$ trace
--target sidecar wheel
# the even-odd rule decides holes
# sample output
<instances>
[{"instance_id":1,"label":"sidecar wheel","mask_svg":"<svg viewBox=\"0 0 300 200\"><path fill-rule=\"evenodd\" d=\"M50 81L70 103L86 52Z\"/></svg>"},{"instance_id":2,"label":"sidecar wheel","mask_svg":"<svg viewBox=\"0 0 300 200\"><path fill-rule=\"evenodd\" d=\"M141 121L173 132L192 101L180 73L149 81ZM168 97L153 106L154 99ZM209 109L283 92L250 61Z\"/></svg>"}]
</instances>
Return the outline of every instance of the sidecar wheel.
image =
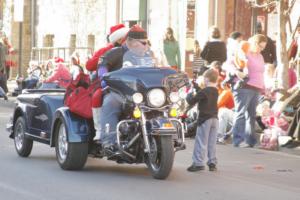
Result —
<instances>
[{"instance_id":1,"label":"sidecar wheel","mask_svg":"<svg viewBox=\"0 0 300 200\"><path fill-rule=\"evenodd\" d=\"M146 163L152 175L155 179L166 179L170 173L173 165L174 157L174 150L172 136L159 136L157 137L151 137L149 143L150 141L150 147L151 151L148 155L147 153Z\"/></svg>"},{"instance_id":2,"label":"sidecar wheel","mask_svg":"<svg viewBox=\"0 0 300 200\"><path fill-rule=\"evenodd\" d=\"M26 138L25 133L25 121L24 117L20 116L21 117L18 117L14 126L14 140L15 148L19 156L24 157L28 157L30 154L32 150L33 142L31 139Z\"/></svg>"},{"instance_id":3,"label":"sidecar wheel","mask_svg":"<svg viewBox=\"0 0 300 200\"><path fill-rule=\"evenodd\" d=\"M86 143L69 143L68 140L67 135L67 131L65 125L61 120L57 125L55 129L55 148L57 161L62 169L67 170L81 170L84 166L86 162L88 155L88 144Z\"/></svg>"}]
</instances>

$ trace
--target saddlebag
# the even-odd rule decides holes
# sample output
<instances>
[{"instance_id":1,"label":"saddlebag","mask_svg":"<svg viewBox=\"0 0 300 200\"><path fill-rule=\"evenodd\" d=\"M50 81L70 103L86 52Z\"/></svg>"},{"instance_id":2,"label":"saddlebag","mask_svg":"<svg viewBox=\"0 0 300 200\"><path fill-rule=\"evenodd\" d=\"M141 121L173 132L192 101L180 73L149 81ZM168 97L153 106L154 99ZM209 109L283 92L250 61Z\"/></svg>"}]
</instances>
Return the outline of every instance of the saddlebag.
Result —
<instances>
[{"instance_id":1,"label":"saddlebag","mask_svg":"<svg viewBox=\"0 0 300 200\"><path fill-rule=\"evenodd\" d=\"M83 73L80 73L76 79L70 83L66 90L64 101L64 105L69 107L69 108L71 112L80 116L88 119L92 118L92 98L93 94L100 86L100 81L95 81L91 83L90 84L89 77L89 76Z\"/></svg>"}]
</instances>

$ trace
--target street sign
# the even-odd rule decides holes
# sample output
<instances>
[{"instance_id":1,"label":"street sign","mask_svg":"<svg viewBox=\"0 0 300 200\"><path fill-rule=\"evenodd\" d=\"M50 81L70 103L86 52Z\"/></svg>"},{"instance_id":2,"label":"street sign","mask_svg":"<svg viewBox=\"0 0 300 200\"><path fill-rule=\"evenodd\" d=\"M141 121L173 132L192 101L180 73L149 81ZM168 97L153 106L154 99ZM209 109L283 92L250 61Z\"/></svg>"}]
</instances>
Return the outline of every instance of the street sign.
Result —
<instances>
[{"instance_id":1,"label":"street sign","mask_svg":"<svg viewBox=\"0 0 300 200\"><path fill-rule=\"evenodd\" d=\"M24 8L24 0L14 0L14 21L17 22L23 22Z\"/></svg>"}]
</instances>

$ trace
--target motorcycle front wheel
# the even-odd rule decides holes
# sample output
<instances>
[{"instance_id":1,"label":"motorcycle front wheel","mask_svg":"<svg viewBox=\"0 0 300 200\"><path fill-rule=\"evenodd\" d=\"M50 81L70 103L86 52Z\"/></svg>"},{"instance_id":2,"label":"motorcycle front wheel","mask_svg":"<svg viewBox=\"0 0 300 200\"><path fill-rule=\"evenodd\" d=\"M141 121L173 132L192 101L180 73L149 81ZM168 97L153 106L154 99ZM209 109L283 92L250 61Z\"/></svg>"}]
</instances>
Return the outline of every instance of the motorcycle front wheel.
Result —
<instances>
[{"instance_id":1,"label":"motorcycle front wheel","mask_svg":"<svg viewBox=\"0 0 300 200\"><path fill-rule=\"evenodd\" d=\"M167 135L169 136L152 136L149 138L150 148L150 153L147 154L146 159L146 163L152 175L155 179L166 179L170 173L172 169L174 158L174 152L173 141L172 136Z\"/></svg>"}]
</instances>

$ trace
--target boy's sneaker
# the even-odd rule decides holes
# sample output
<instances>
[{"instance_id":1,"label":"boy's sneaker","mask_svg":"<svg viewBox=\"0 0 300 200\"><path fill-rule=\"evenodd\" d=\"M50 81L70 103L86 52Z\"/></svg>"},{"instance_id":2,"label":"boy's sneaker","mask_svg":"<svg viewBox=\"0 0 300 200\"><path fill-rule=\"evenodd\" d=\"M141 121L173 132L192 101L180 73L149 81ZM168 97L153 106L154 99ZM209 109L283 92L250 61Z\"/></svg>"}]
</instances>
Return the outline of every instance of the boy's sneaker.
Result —
<instances>
[{"instance_id":1,"label":"boy's sneaker","mask_svg":"<svg viewBox=\"0 0 300 200\"><path fill-rule=\"evenodd\" d=\"M192 172L200 171L205 169L205 167L203 166L197 166L193 164L191 166L187 168L187 171Z\"/></svg>"},{"instance_id":2,"label":"boy's sneaker","mask_svg":"<svg viewBox=\"0 0 300 200\"><path fill-rule=\"evenodd\" d=\"M218 138L217 140L217 144L224 144L225 146L226 142L222 136L222 138Z\"/></svg>"},{"instance_id":3,"label":"boy's sneaker","mask_svg":"<svg viewBox=\"0 0 300 200\"><path fill-rule=\"evenodd\" d=\"M216 165L212 163L208 165L209 167L209 171L217 171Z\"/></svg>"}]
</instances>

